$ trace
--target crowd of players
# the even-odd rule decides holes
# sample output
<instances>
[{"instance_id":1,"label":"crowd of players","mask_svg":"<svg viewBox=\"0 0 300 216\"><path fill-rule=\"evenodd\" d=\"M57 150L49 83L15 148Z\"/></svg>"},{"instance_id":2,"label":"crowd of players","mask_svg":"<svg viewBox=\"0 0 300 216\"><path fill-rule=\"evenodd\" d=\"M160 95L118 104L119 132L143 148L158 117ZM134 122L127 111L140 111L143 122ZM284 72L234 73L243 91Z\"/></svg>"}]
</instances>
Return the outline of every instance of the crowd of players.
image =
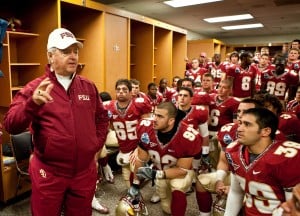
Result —
<instances>
[{"instance_id":1,"label":"crowd of players","mask_svg":"<svg viewBox=\"0 0 300 216\"><path fill-rule=\"evenodd\" d=\"M175 76L170 87L166 78L161 79L158 85L149 82L147 93L140 92L138 80L119 79L116 83L116 99L104 103L108 111L111 124L119 143L119 153L117 157L117 163L122 166L122 174L128 188L128 194L120 202L116 209L116 215L124 215L136 212L147 214L146 208L143 204L139 188L144 179L151 179L156 188L152 202L160 202L164 213L174 215L184 215L186 210L186 192L195 189L196 198L201 216L216 215L295 215L299 214L299 191L295 187L292 201L292 189L300 180L300 175L297 166L300 161L300 120L300 88L299 81L300 73L299 46L288 49L288 54L280 53L270 57L267 46L253 54L247 51L230 53L223 63L219 54L215 54L212 61L207 61L206 53L202 52L199 57L187 62L183 77ZM212 192L217 195L213 200Z\"/></svg>"}]
</instances>

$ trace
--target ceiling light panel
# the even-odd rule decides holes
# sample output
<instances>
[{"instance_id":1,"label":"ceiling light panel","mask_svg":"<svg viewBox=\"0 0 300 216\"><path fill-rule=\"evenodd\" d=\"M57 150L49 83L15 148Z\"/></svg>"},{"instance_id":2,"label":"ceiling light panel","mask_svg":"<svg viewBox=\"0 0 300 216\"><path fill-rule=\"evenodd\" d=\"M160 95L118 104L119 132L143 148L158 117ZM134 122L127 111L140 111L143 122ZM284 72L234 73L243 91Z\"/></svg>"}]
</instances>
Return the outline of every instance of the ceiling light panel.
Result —
<instances>
[{"instance_id":1,"label":"ceiling light panel","mask_svg":"<svg viewBox=\"0 0 300 216\"><path fill-rule=\"evenodd\" d=\"M253 19L253 16L250 14L242 14L240 15L224 16L208 18L202 19L205 21L209 23L228 22L231 21L244 20L249 19Z\"/></svg>"},{"instance_id":2,"label":"ceiling light panel","mask_svg":"<svg viewBox=\"0 0 300 216\"><path fill-rule=\"evenodd\" d=\"M164 1L164 3L170 6L178 8L176 7L182 7L194 5L209 3L221 1L224 1L222 0L172 0L170 1Z\"/></svg>"},{"instance_id":3,"label":"ceiling light panel","mask_svg":"<svg viewBox=\"0 0 300 216\"><path fill-rule=\"evenodd\" d=\"M235 30L244 29L255 28L259 28L264 27L263 24L259 23L254 23L256 24L249 24L241 25L225 26L221 27L222 29L227 30Z\"/></svg>"}]
</instances>

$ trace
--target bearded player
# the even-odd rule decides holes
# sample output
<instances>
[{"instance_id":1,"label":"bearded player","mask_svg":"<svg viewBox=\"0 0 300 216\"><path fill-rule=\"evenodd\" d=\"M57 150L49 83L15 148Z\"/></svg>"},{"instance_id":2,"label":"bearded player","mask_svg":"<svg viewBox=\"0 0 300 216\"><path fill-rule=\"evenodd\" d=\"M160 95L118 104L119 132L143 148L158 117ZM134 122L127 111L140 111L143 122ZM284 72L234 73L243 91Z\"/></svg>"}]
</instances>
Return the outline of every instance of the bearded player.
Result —
<instances>
[{"instance_id":1,"label":"bearded player","mask_svg":"<svg viewBox=\"0 0 300 216\"><path fill-rule=\"evenodd\" d=\"M171 102L163 102L157 106L154 116L154 120L150 120L142 119L138 127L138 137L139 139L138 154L135 161L135 174L134 183L128 191L131 196L135 196L139 194L139 190L138 187L140 179L151 179L156 185L156 189L161 199L161 205L163 212L177 216L184 216L186 211L187 203L185 192L191 187L194 175L194 171L191 169L192 165L193 157L201 151L202 139L198 131L182 122L180 124L176 121L177 109ZM153 169L145 165L149 160L153 161Z\"/></svg>"}]
</instances>

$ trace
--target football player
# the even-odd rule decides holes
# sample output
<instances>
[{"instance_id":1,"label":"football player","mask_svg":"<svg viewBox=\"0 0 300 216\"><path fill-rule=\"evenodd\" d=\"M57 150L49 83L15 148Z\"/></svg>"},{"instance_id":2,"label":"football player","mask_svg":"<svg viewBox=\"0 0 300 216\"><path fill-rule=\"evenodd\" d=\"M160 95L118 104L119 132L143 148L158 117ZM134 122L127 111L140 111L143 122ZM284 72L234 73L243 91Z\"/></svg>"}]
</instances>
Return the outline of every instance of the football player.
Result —
<instances>
[{"instance_id":1,"label":"football player","mask_svg":"<svg viewBox=\"0 0 300 216\"><path fill-rule=\"evenodd\" d=\"M269 52L269 48L267 47L262 47L260 51L261 57L264 53L265 54L269 55L270 53Z\"/></svg>"},{"instance_id":2,"label":"football player","mask_svg":"<svg viewBox=\"0 0 300 216\"><path fill-rule=\"evenodd\" d=\"M242 98L251 97L254 95L255 91L255 78L258 70L255 64L253 63L252 65L252 54L249 52L244 51L240 55L241 64L239 65L235 65L231 64L227 69L226 74L226 78L232 80L233 84L233 94L231 94L235 97Z\"/></svg>"},{"instance_id":3,"label":"football player","mask_svg":"<svg viewBox=\"0 0 300 216\"><path fill-rule=\"evenodd\" d=\"M225 79L220 82L218 89L218 94L212 97L214 99L210 102L209 109L210 114L209 119L209 127L210 139L213 140L215 139L217 131L225 124L230 123L234 121L238 106L239 102L238 100L231 96L232 88L232 84L230 80ZM197 188L196 196L201 216L208 215L211 209L212 199L211 194L204 189L198 183ZM219 156L217 149L216 152L216 156L211 158L213 161L217 161Z\"/></svg>"},{"instance_id":4,"label":"football player","mask_svg":"<svg viewBox=\"0 0 300 216\"><path fill-rule=\"evenodd\" d=\"M227 64L223 64L221 61L221 55L219 54L214 54L214 58L213 56L214 61L212 62L208 62L207 66L208 70L209 73L213 75L214 79L214 87L217 88L219 83L223 78L225 75L225 65Z\"/></svg>"},{"instance_id":5,"label":"football player","mask_svg":"<svg viewBox=\"0 0 300 216\"><path fill-rule=\"evenodd\" d=\"M239 215L238 214L243 205L244 207L244 212L246 216L271 215L274 209L291 196L291 188L295 186L300 180L300 176L297 171L300 160L299 148L300 144L290 141L280 141L274 140L276 131L278 126L278 119L276 115L270 111L264 108L252 108L245 111L241 117L237 131L237 140L229 145L226 149L226 156L230 169L234 173L231 176L231 184L226 205L225 216Z\"/></svg>"},{"instance_id":6,"label":"football player","mask_svg":"<svg viewBox=\"0 0 300 216\"><path fill-rule=\"evenodd\" d=\"M261 56L259 60L259 64L258 62L257 67L258 68L257 73L255 79L255 84L256 90L257 92L261 90L261 75L263 71L267 69L267 67L270 65L269 56L270 55L265 54L261 55Z\"/></svg>"},{"instance_id":7,"label":"football player","mask_svg":"<svg viewBox=\"0 0 300 216\"><path fill-rule=\"evenodd\" d=\"M149 100L152 107L152 109L151 113L154 113L154 111L157 105L163 101L163 97L161 93L158 92L158 89L156 84L152 82L148 84L147 89L148 89L147 96Z\"/></svg>"},{"instance_id":8,"label":"football player","mask_svg":"<svg viewBox=\"0 0 300 216\"><path fill-rule=\"evenodd\" d=\"M277 55L274 60L275 65L270 65L267 69L262 72L261 79L261 90L266 90L270 94L274 95L279 98L279 99L284 106L285 106L285 98L287 92L288 94L288 100L294 99L296 90L296 86L298 83L298 74L291 70L286 67L286 62L285 58L281 55Z\"/></svg>"},{"instance_id":9,"label":"football player","mask_svg":"<svg viewBox=\"0 0 300 216\"><path fill-rule=\"evenodd\" d=\"M221 127L217 134L218 141L221 148L219 159L216 172L200 174L198 177L200 184L196 195L198 198L198 204L200 212L200 216L209 216L211 211L212 201L213 201L212 197L210 193L216 193L220 195L220 197L226 197L228 190L230 182L229 173L229 169L228 164L225 157L225 149L227 145L236 140L236 134L238 123L236 122L234 123L229 123ZM238 107L237 114L237 119L240 119L244 111L251 108L258 107L262 107L261 103L254 99L248 98L241 101ZM219 210L219 214L223 214L223 210Z\"/></svg>"},{"instance_id":10,"label":"football player","mask_svg":"<svg viewBox=\"0 0 300 216\"><path fill-rule=\"evenodd\" d=\"M193 93L191 89L186 87L181 87L179 91L177 105L178 103L178 108L177 121L181 121L184 122L195 129L198 130L203 139L202 144L202 156L201 154L197 155L193 161L193 166L194 170L198 170L200 165L200 157L207 164L209 160L208 156L209 152L209 143L208 120L208 110L205 106L195 105L191 105L192 100L193 96Z\"/></svg>"},{"instance_id":11,"label":"football player","mask_svg":"<svg viewBox=\"0 0 300 216\"><path fill-rule=\"evenodd\" d=\"M275 95L265 94L263 99L264 107L268 109L273 112L276 116L278 116L279 121L279 125L278 128L285 136L287 140L296 141L296 142L300 142L300 122L298 118L295 114L286 112L283 112L283 107L280 101Z\"/></svg>"},{"instance_id":12,"label":"football player","mask_svg":"<svg viewBox=\"0 0 300 216\"><path fill-rule=\"evenodd\" d=\"M291 48L295 48L300 49L300 40L298 39L294 39L291 43Z\"/></svg>"},{"instance_id":13,"label":"football player","mask_svg":"<svg viewBox=\"0 0 300 216\"><path fill-rule=\"evenodd\" d=\"M176 102L175 96L177 92L175 89L169 87L168 84L168 80L166 78L162 78L159 83L159 85L158 90L161 95L162 93L163 99L163 101L169 101L175 104Z\"/></svg>"},{"instance_id":14,"label":"football player","mask_svg":"<svg viewBox=\"0 0 300 216\"><path fill-rule=\"evenodd\" d=\"M217 91L214 87L214 79L213 75L209 73L205 73L204 75L203 73L202 82L202 89L201 87L200 91L205 92L209 94L213 94L212 93L216 94L217 92Z\"/></svg>"},{"instance_id":15,"label":"football player","mask_svg":"<svg viewBox=\"0 0 300 216\"><path fill-rule=\"evenodd\" d=\"M229 57L229 61L230 60L229 64L233 64L234 65L239 63L239 56L238 52L235 51L231 53ZM226 68L229 66L231 65L226 65Z\"/></svg>"},{"instance_id":16,"label":"football player","mask_svg":"<svg viewBox=\"0 0 300 216\"><path fill-rule=\"evenodd\" d=\"M178 85L177 87L177 83L181 78L178 76L174 76L172 79L172 88L177 91Z\"/></svg>"},{"instance_id":17,"label":"football player","mask_svg":"<svg viewBox=\"0 0 300 216\"><path fill-rule=\"evenodd\" d=\"M194 175L194 171L191 169L192 165L193 157L201 151L202 139L198 131L182 122L180 124L176 121L177 109L171 102L163 102L157 106L153 120L149 119L144 119L140 121L138 128L138 137L139 139L138 154L135 161L135 174L134 183L127 192L133 197L138 195L139 191L138 187L140 179L151 179L156 185L157 191L161 199L161 205L163 212L177 216L184 216L187 206L187 202L185 193L191 186ZM149 160L153 161L153 169L145 165Z\"/></svg>"},{"instance_id":18,"label":"football player","mask_svg":"<svg viewBox=\"0 0 300 216\"><path fill-rule=\"evenodd\" d=\"M300 50L297 48L290 48L288 52L288 56L287 60L286 67L291 70L291 72L295 73L299 75L299 82L300 80L300 59L299 61L300 55Z\"/></svg>"},{"instance_id":19,"label":"football player","mask_svg":"<svg viewBox=\"0 0 300 216\"><path fill-rule=\"evenodd\" d=\"M131 79L130 81L132 86L132 97L134 98L138 97L139 98L144 98L146 100L148 99L145 93L141 91L140 90L140 81L139 81L135 79Z\"/></svg>"},{"instance_id":20,"label":"football player","mask_svg":"<svg viewBox=\"0 0 300 216\"><path fill-rule=\"evenodd\" d=\"M205 92L198 90L195 89L195 83L192 79L188 78L185 78L181 80L181 87L186 87L192 89L193 93L193 96L192 105L202 105L207 107L208 109L208 106L211 102L212 100L209 94ZM177 102L178 100L178 93L176 96ZM179 89L178 90L179 92Z\"/></svg>"},{"instance_id":21,"label":"football player","mask_svg":"<svg viewBox=\"0 0 300 216\"><path fill-rule=\"evenodd\" d=\"M288 52L287 66L289 66L289 67L296 63L299 63L299 58L300 52L299 48L290 48Z\"/></svg>"},{"instance_id":22,"label":"football player","mask_svg":"<svg viewBox=\"0 0 300 216\"><path fill-rule=\"evenodd\" d=\"M212 136L215 136L216 132L225 124L233 122L233 121L236 117L237 108L239 104L239 100L237 98L230 96L232 93L232 83L229 79L225 79L220 82L218 89L218 94L213 96L213 101L210 103L209 108L210 113L209 130Z\"/></svg>"},{"instance_id":23,"label":"football player","mask_svg":"<svg viewBox=\"0 0 300 216\"><path fill-rule=\"evenodd\" d=\"M105 107L108 111L110 122L112 127L115 131L118 139L119 147L119 152L116 159L118 164L122 167L122 174L125 181L127 187L130 187L130 169L129 158L137 146L138 138L137 140L136 127L139 120L144 117L149 117L152 108L148 100L146 100L143 98L132 98L131 94L132 90L131 82L127 79L120 79L115 83L116 96L116 100L109 101L109 103L105 104Z\"/></svg>"},{"instance_id":24,"label":"football player","mask_svg":"<svg viewBox=\"0 0 300 216\"><path fill-rule=\"evenodd\" d=\"M192 60L192 68L188 70L186 70L184 76L185 78L189 78L193 80L195 82L201 82L202 80L202 78L203 74L207 72L207 69L202 67L202 68L199 66L200 62L199 64L199 59L195 58L193 59Z\"/></svg>"},{"instance_id":25,"label":"football player","mask_svg":"<svg viewBox=\"0 0 300 216\"><path fill-rule=\"evenodd\" d=\"M298 83L297 88L295 99L288 102L287 107L287 112L293 113L297 115L299 119L300 103L300 83Z\"/></svg>"},{"instance_id":26,"label":"football player","mask_svg":"<svg viewBox=\"0 0 300 216\"><path fill-rule=\"evenodd\" d=\"M198 65L202 68L206 68L207 70L207 61L208 63L207 53L205 52L201 52L199 56L199 61L200 65Z\"/></svg>"}]
</instances>

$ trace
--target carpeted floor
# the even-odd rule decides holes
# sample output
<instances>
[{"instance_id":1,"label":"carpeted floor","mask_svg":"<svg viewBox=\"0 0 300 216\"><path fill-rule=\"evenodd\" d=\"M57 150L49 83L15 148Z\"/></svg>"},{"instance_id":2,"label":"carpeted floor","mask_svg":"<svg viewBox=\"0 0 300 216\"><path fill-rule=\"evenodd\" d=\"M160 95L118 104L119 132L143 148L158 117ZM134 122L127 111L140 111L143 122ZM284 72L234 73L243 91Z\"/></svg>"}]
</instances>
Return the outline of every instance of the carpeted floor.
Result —
<instances>
[{"instance_id":1,"label":"carpeted floor","mask_svg":"<svg viewBox=\"0 0 300 216\"><path fill-rule=\"evenodd\" d=\"M120 171L117 171L114 173L115 177L115 184L110 184L106 182L101 183L100 188L96 191L96 196L100 201L100 202L109 207L110 211L110 216L115 215L115 208L121 196L126 192L125 185L122 179ZM16 200L9 201L7 204L0 204L0 216L27 216L31 215L29 202L30 194L26 194ZM161 216L165 215L161 212L160 204L153 204L149 202L154 190L154 187L151 187L151 183L147 182L141 191L143 195L150 216ZM194 192L187 196L188 202L188 208L186 214L188 216L198 216L199 214L198 208ZM102 215L94 210L92 216L97 216Z\"/></svg>"}]
</instances>

